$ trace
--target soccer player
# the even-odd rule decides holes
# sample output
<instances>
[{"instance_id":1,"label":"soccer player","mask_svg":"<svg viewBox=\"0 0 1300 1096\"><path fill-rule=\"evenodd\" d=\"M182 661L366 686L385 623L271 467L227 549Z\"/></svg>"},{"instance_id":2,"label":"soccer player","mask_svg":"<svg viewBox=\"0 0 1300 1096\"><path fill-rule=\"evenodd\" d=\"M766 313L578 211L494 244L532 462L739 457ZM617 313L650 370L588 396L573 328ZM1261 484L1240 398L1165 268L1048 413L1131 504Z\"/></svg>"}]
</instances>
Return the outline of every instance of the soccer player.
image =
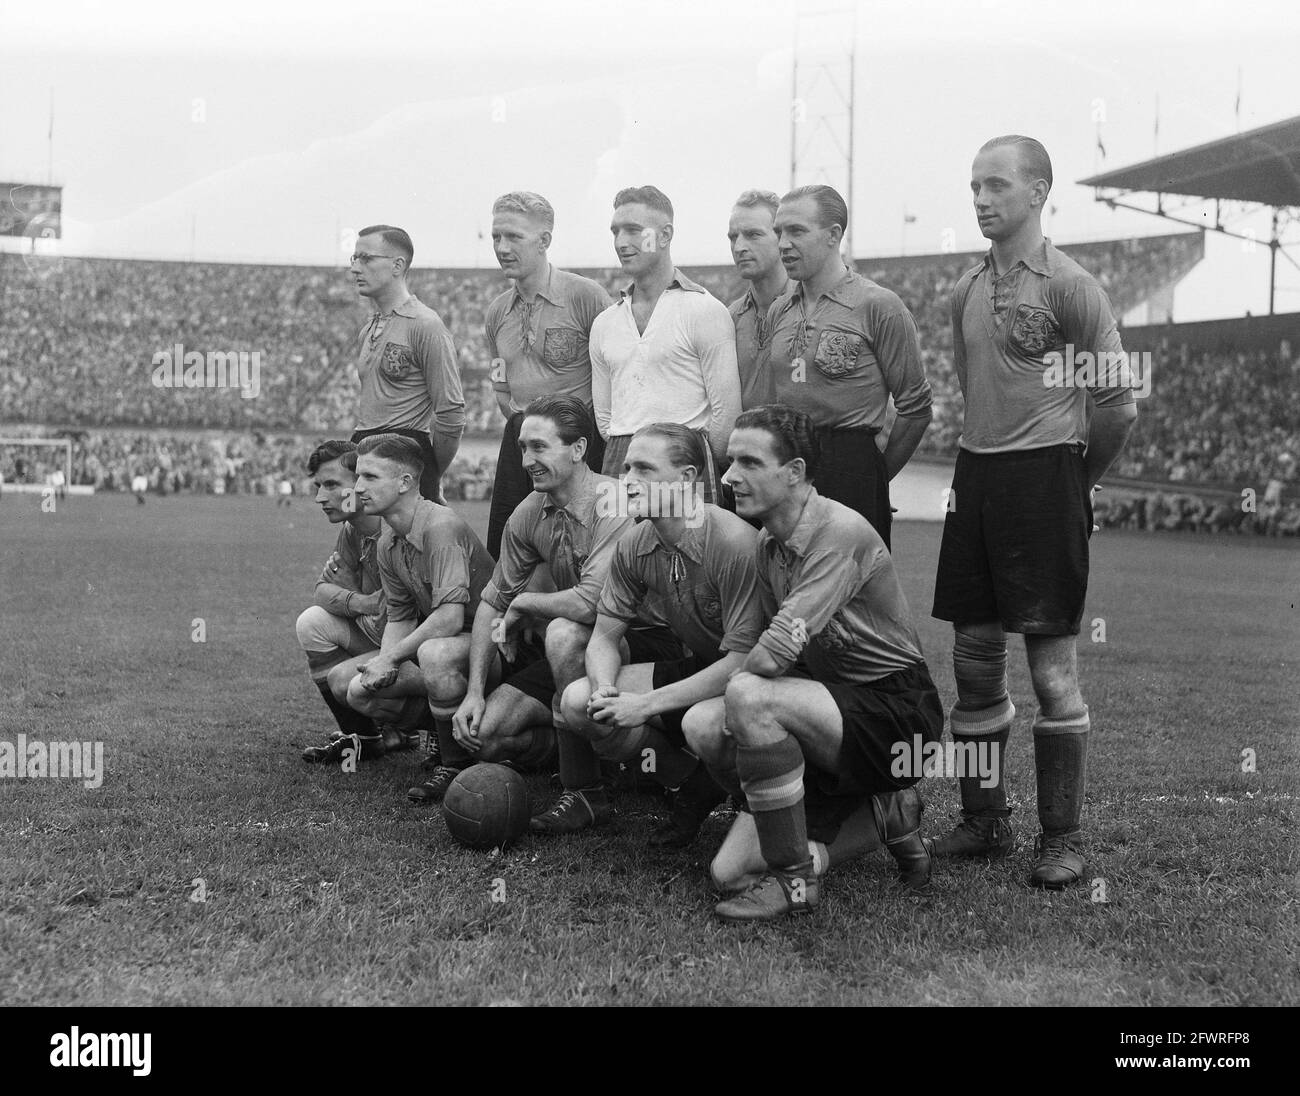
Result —
<instances>
[{"instance_id":1,"label":"soccer player","mask_svg":"<svg viewBox=\"0 0 1300 1096\"><path fill-rule=\"evenodd\" d=\"M678 422L705 433L715 459L702 481L705 501L717 501L716 462L724 458L727 438L740 407L740 381L736 361L735 330L726 307L674 267L670 250L674 232L672 203L653 185L621 190L615 197L611 230L622 269L633 279L613 306L598 316L591 330L592 389L597 429L607 442L603 472L612 477L621 474L631 436L642 426L661 421Z\"/></svg>"},{"instance_id":2,"label":"soccer player","mask_svg":"<svg viewBox=\"0 0 1300 1096\"><path fill-rule=\"evenodd\" d=\"M1090 387L1045 386L1045 355L1076 349L1097 355L1122 352L1111 307L1097 281L1043 237L1040 218L1052 184L1052 166L1044 146L1029 137L1007 136L987 141L974 160L970 183L978 225L992 247L984 260L957 280L952 299L955 369L965 400L965 417L938 563L933 616L953 623L957 700L951 714L954 741L994 742L1003 754L1015 712L1008 692L1006 631L1022 633L1038 710L1033 725L1040 827L1030 882L1057 889L1079 880L1086 869L1080 834L1089 716L1079 689L1075 645L1086 594L1092 524L1091 491L1121 450L1137 414L1131 388L1098 375ZM1004 781L983 789L974 778L961 778L962 822L935 844L935 855L1001 858L1014 847Z\"/></svg>"},{"instance_id":3,"label":"soccer player","mask_svg":"<svg viewBox=\"0 0 1300 1096\"><path fill-rule=\"evenodd\" d=\"M421 497L418 486L424 469L420 447L414 440L398 435L377 435L362 440L357 450L355 498L367 515L382 517L385 526L375 549L388 617L378 651L348 660L331 670L328 679L335 696L355 711L381 722L401 717L412 697L424 697L435 724L439 750L453 749L449 720L464 694L469 651L469 626L492 568L490 557L468 524L456 512Z\"/></svg>"},{"instance_id":4,"label":"soccer player","mask_svg":"<svg viewBox=\"0 0 1300 1096\"><path fill-rule=\"evenodd\" d=\"M728 306L735 328L738 367L741 381L741 406L745 410L773 402L775 397L769 363L761 353L768 346L770 331L767 322L769 308L777 298L795 288L785 270L775 229L775 218L780 200L774 192L751 189L742 193L736 201L729 220L728 233L732 256L738 275L750 284L746 292Z\"/></svg>"},{"instance_id":5,"label":"soccer player","mask_svg":"<svg viewBox=\"0 0 1300 1096\"><path fill-rule=\"evenodd\" d=\"M136 471L131 480L131 489L135 496L138 504L142 505L146 503L146 495L149 485L147 476L142 471Z\"/></svg>"},{"instance_id":6,"label":"soccer player","mask_svg":"<svg viewBox=\"0 0 1300 1096\"><path fill-rule=\"evenodd\" d=\"M337 722L339 734L328 745L308 747L301 755L307 762L338 762L349 744L367 759L406 745L405 737L394 730L378 728L370 717L358 713L336 698L328 682L329 671L347 660L379 648L386 620L383 592L375 553L382 520L357 509L354 498L356 447L351 441L331 440L320 444L310 455L305 468L316 490L315 501L330 524L340 526L334 551L317 580L314 603L300 614L295 625L298 641L307 658L310 676ZM339 737L356 735L359 740L353 744Z\"/></svg>"},{"instance_id":7,"label":"soccer player","mask_svg":"<svg viewBox=\"0 0 1300 1096\"><path fill-rule=\"evenodd\" d=\"M822 496L845 504L865 517L890 547L892 519L888 485L912 456L931 420L932 393L923 368L916 322L897 295L847 267L839 251L850 213L842 197L828 185L799 186L782 197L775 221L782 261L797 288L777 299L768 314L770 367L776 402L807 412L816 428L821 455L818 489ZM898 414L882 453L876 437L885 425L890 397Z\"/></svg>"},{"instance_id":8,"label":"soccer player","mask_svg":"<svg viewBox=\"0 0 1300 1096\"><path fill-rule=\"evenodd\" d=\"M499 557L502 532L511 513L533 490L532 480L523 469L518 439L524 409L532 399L545 395L570 395L592 408L591 371L588 341L593 321L612 302L603 287L590 279L555 268L547 259L554 223L554 209L544 197L525 190L502 195L493 205L492 242L501 269L515 284L488 304L485 321L486 342L493 361L492 381L499 407L507 420L497 461L488 526L487 549L494 559ZM597 434L587 455L588 466L601 467L604 444Z\"/></svg>"},{"instance_id":9,"label":"soccer player","mask_svg":"<svg viewBox=\"0 0 1300 1096\"><path fill-rule=\"evenodd\" d=\"M816 491L819 449L810 416L776 405L746 411L739 417L727 449L732 462L723 478L734 490L738 516L762 521L757 547L759 597L770 623L725 689L725 726L711 700L711 719L692 710L685 723L689 742L720 772L733 764L749 805L765 870L745 891L717 905L717 914L727 921L765 921L810 912L820 901L804 802L806 782L841 808L839 818L857 812L869 796L883 842L896 860L903 883L914 891L924 888L930 877L930 855L919 833L922 805L915 784L921 773L894 775L894 743L938 742L944 718L893 563L880 535L862 516Z\"/></svg>"},{"instance_id":10,"label":"soccer player","mask_svg":"<svg viewBox=\"0 0 1300 1096\"><path fill-rule=\"evenodd\" d=\"M518 442L535 489L507 520L500 556L474 623L468 690L453 723L460 754L444 754L444 765L458 767L528 724L523 717L510 718L508 708L519 703L518 692L551 709L564 791L553 806L530 821L535 833L569 833L606 822L612 813L594 750L564 724L558 702L565 688L584 674L584 659L601 593L618 540L631 527L631 519L617 503L618 482L590 470L585 463L587 441L594 428L584 403L573 396L538 398L526 408ZM528 626L544 632L545 660L527 666L487 699L485 677L494 643L509 654ZM662 627L641 629L633 636L644 661L680 656L680 648ZM526 590L536 568L546 562L556 585L554 593ZM539 709L531 704L529 718Z\"/></svg>"},{"instance_id":11,"label":"soccer player","mask_svg":"<svg viewBox=\"0 0 1300 1096\"><path fill-rule=\"evenodd\" d=\"M376 310L358 337L358 370L362 386L354 442L382 433L395 433L415 440L425 467L419 490L424 497L440 502L440 478L456 457L465 424L465 404L453 341L441 318L408 290L407 279L413 256L413 244L406 231L386 224L361 229L349 269L361 296L367 298Z\"/></svg>"},{"instance_id":12,"label":"soccer player","mask_svg":"<svg viewBox=\"0 0 1300 1096\"><path fill-rule=\"evenodd\" d=\"M765 624L756 594L756 530L735 515L703 501L699 486L703 468L712 458L700 433L676 423L657 423L638 429L627 449L625 487L631 516L643 521L619 541L599 603L594 631L586 653L586 674L564 690L562 710L567 726L592 741L597 754L605 760L634 764L674 794L670 817L651 834L651 846L685 847L726 794L686 746L681 717L693 704L723 696L729 676L739 670ZM674 634L681 637L689 653L685 659L627 664L619 647L647 597L662 606Z\"/></svg>"}]
</instances>

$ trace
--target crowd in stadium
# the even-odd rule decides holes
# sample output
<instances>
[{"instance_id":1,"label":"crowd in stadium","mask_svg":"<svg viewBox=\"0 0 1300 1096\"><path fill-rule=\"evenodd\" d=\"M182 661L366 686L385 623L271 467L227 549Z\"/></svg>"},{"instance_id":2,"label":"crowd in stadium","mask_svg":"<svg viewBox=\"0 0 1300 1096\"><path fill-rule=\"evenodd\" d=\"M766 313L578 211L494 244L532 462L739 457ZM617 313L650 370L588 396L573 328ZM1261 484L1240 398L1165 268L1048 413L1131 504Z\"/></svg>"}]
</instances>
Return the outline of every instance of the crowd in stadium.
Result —
<instances>
[{"instance_id":1,"label":"crowd in stadium","mask_svg":"<svg viewBox=\"0 0 1300 1096\"><path fill-rule=\"evenodd\" d=\"M33 267L30 257L2 255L0 267L0 402L7 431L74 437L73 483L121 491L138 470L160 492L269 493L280 480L300 481L303 459L319 435L348 431L355 402L354 338L365 308L340 270L66 258L47 268ZM1144 480L1254 488L1276 481L1288 489L1296 482L1300 440L1300 360L1285 339L1271 352L1213 354L1166 341L1153 349L1154 386L1115 474ZM859 261L861 272L898 293L916 318L934 398L934 418L918 453L937 457L955 454L963 409L953 373L948 300L953 284L973 258L963 254ZM508 284L496 270L414 271L410 285L449 325L460 360L467 411L466 436L497 437L503 423L489 379L483 324L486 305ZM1200 257L1198 235L1086 244L1068 250L1096 275L1121 315ZM156 388L152 355L178 345L185 350L258 351L261 394L248 400L236 390ZM448 495L474 498L490 491L492 468L461 460L446 478ZM39 483L51 454L0 453L0 476ZM724 302L740 295L743 285L731 268L688 268L688 272ZM616 292L621 274L609 269L586 272ZM1197 527L1197 522L1163 516L1151 526Z\"/></svg>"}]
</instances>

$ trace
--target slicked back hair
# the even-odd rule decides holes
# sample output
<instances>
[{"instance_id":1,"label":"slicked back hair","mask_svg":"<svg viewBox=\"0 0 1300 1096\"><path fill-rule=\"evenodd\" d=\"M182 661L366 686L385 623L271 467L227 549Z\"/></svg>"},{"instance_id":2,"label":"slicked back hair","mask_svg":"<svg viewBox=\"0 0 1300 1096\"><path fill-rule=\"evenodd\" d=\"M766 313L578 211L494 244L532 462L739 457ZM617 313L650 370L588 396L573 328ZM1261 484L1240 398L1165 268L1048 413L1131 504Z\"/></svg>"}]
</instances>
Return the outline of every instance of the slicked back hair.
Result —
<instances>
[{"instance_id":1,"label":"slicked back hair","mask_svg":"<svg viewBox=\"0 0 1300 1096\"><path fill-rule=\"evenodd\" d=\"M612 206L616 209L625 204L641 204L663 214L671 224L674 220L674 210L671 202L665 194L654 186L645 186L624 188L617 193Z\"/></svg>"},{"instance_id":2,"label":"slicked back hair","mask_svg":"<svg viewBox=\"0 0 1300 1096\"><path fill-rule=\"evenodd\" d=\"M990 139L979 149L982 153L1000 147L1011 146L1016 148L1018 155L1022 177L1031 184L1041 178L1047 182L1049 191L1053 183L1053 173L1050 158L1044 146L1036 139L1021 135L1006 135Z\"/></svg>"},{"instance_id":3,"label":"slicked back hair","mask_svg":"<svg viewBox=\"0 0 1300 1096\"><path fill-rule=\"evenodd\" d=\"M774 219L781 200L775 192L757 189L747 189L735 201L734 206L748 208L766 208Z\"/></svg>"},{"instance_id":4,"label":"slicked back hair","mask_svg":"<svg viewBox=\"0 0 1300 1096\"><path fill-rule=\"evenodd\" d=\"M395 463L412 474L417 483L423 475L425 465L422 453L418 444L413 440L404 436L392 433L384 433L364 438L357 447L357 455L372 455Z\"/></svg>"},{"instance_id":5,"label":"slicked back hair","mask_svg":"<svg viewBox=\"0 0 1300 1096\"><path fill-rule=\"evenodd\" d=\"M349 440L334 439L325 441L316 447L309 457L306 466L306 471L309 476L314 476L320 467L336 459L351 472L355 472L355 457L357 446Z\"/></svg>"},{"instance_id":6,"label":"slicked back hair","mask_svg":"<svg viewBox=\"0 0 1300 1096\"><path fill-rule=\"evenodd\" d=\"M661 437L667 442L667 456L675 468L694 467L699 481L705 478L706 460L711 459L711 454L707 453L702 433L681 424L668 422L657 422L642 427L635 432L633 439L651 435Z\"/></svg>"},{"instance_id":7,"label":"slicked back hair","mask_svg":"<svg viewBox=\"0 0 1300 1096\"><path fill-rule=\"evenodd\" d=\"M818 211L818 220L821 228L825 229L837 224L841 227L842 232L847 232L849 220L849 210L842 196L833 188L824 184L810 184L792 189L780 201L785 202L794 201L805 198L812 198Z\"/></svg>"},{"instance_id":8,"label":"slicked back hair","mask_svg":"<svg viewBox=\"0 0 1300 1096\"><path fill-rule=\"evenodd\" d=\"M396 250L406 261L406 269L410 268L414 254L413 243L410 237L403 229L391 225L382 224L365 227L357 233L358 238L370 235L379 234L386 244Z\"/></svg>"},{"instance_id":9,"label":"slicked back hair","mask_svg":"<svg viewBox=\"0 0 1300 1096\"><path fill-rule=\"evenodd\" d=\"M547 231L553 231L554 223L554 209L548 200L535 192L523 191L513 191L498 197L493 204L492 213L507 212L520 214L527 217Z\"/></svg>"},{"instance_id":10,"label":"slicked back hair","mask_svg":"<svg viewBox=\"0 0 1300 1096\"><path fill-rule=\"evenodd\" d=\"M805 479L810 482L814 480L820 461L820 448L811 419L806 413L781 404L768 404L742 412L735 421L734 429L759 429L768 432L773 440L773 449L783 464L802 457L805 467Z\"/></svg>"},{"instance_id":11,"label":"slicked back hair","mask_svg":"<svg viewBox=\"0 0 1300 1096\"><path fill-rule=\"evenodd\" d=\"M586 439L589 451L595 430L592 417L583 402L573 397L563 396L542 396L534 399L524 409L524 417L543 417L552 421L563 444L572 446L580 438Z\"/></svg>"}]
</instances>

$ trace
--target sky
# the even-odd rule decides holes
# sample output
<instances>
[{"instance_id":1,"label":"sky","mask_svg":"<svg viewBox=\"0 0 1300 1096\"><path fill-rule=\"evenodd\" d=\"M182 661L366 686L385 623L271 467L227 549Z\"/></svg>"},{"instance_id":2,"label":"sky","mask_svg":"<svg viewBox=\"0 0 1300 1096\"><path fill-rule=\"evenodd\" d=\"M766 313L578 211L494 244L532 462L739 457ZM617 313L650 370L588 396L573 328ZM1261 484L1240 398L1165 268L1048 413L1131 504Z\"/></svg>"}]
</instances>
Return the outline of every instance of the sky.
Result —
<instances>
[{"instance_id":1,"label":"sky","mask_svg":"<svg viewBox=\"0 0 1300 1096\"><path fill-rule=\"evenodd\" d=\"M0 182L55 182L64 186L63 239L41 248L71 255L339 265L365 223L400 223L416 241L416 266L495 266L487 234L492 199L509 189L539 190L558 210L552 259L561 266L614 265L608 225L612 195L622 186L655 183L676 206L674 257L682 265L727 263L726 218L736 195L753 186L783 192L791 185L791 120L800 119L800 183L826 180L844 189L842 169L849 43L857 42L852 244L858 257L983 248L967 194L971 158L989 136L1017 132L1039 137L1052 155L1056 179L1044 230L1058 243L1172 232L1177 224L1101 206L1079 178L1300 114L1300 5L1294 1L1002 0L861 0L820 15L837 0L663 0L641 5L565 0L341 4L237 0L191 5L135 0L0 0ZM1267 312L1268 248L1210 235L1205 260L1177 291L1177 320ZM1300 270L1280 261L1278 311L1300 311ZM1233 226L1268 238L1267 217L1233 212Z\"/></svg>"}]
</instances>

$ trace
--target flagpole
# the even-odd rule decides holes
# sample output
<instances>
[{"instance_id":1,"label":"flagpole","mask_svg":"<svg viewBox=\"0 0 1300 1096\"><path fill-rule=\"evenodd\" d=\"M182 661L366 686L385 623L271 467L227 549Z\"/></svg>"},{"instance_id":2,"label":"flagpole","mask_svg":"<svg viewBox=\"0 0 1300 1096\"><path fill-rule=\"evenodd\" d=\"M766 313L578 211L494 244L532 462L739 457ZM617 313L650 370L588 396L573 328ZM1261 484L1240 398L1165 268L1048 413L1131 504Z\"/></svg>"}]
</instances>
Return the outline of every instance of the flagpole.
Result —
<instances>
[{"instance_id":1,"label":"flagpole","mask_svg":"<svg viewBox=\"0 0 1300 1096\"><path fill-rule=\"evenodd\" d=\"M54 89L51 85L49 97L49 121L47 137L47 185L52 185L53 145L54 121Z\"/></svg>"}]
</instances>

